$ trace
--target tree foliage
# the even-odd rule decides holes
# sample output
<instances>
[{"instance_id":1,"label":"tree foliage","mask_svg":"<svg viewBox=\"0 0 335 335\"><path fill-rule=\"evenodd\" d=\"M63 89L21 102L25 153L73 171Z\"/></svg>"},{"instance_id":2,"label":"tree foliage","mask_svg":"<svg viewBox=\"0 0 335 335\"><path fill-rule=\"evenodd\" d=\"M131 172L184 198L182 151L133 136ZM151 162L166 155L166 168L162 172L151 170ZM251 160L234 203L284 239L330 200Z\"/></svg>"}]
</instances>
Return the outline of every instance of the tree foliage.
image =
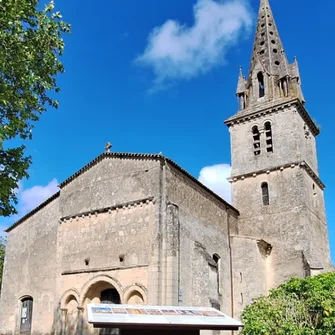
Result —
<instances>
[{"instance_id":1,"label":"tree foliage","mask_svg":"<svg viewBox=\"0 0 335 335\"><path fill-rule=\"evenodd\" d=\"M304 279L293 279L287 283L272 291L268 297L261 297L245 309L242 315L242 319L245 325L242 335L331 335L335 334L335 273L327 273L315 277L311 277Z\"/></svg>"},{"instance_id":2,"label":"tree foliage","mask_svg":"<svg viewBox=\"0 0 335 335\"><path fill-rule=\"evenodd\" d=\"M0 293L1 291L2 281L3 273L3 269L5 253L5 242L4 238L0 237Z\"/></svg>"},{"instance_id":3,"label":"tree foliage","mask_svg":"<svg viewBox=\"0 0 335 335\"><path fill-rule=\"evenodd\" d=\"M63 22L60 12L55 12L53 0L42 9L39 9L39 0L0 0L0 216L6 216L16 213L14 205L17 204L17 196L15 190L18 186L18 182L24 177L28 177L28 169L32 159L25 155L25 145L18 145L13 148L6 148L6 142L15 138L23 140L31 139L33 125L48 106L58 108L58 102L53 97L55 92L60 92L56 79L58 74L64 72L64 68L59 59L63 52L64 48L63 34L71 32L69 24Z\"/></svg>"}]
</instances>

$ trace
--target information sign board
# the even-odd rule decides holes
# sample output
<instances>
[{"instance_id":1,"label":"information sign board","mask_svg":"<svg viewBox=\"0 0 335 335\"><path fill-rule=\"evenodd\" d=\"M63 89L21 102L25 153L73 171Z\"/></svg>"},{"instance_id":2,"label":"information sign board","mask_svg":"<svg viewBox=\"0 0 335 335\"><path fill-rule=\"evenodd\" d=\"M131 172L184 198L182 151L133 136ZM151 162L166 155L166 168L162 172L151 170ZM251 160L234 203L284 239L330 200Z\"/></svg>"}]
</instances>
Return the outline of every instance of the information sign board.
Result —
<instances>
[{"instance_id":1,"label":"information sign board","mask_svg":"<svg viewBox=\"0 0 335 335\"><path fill-rule=\"evenodd\" d=\"M88 321L96 327L102 326L119 327L156 328L166 327L183 328L207 329L236 330L242 326L242 323L229 317L221 312L213 308L203 307L149 306L98 304L88 304Z\"/></svg>"}]
</instances>

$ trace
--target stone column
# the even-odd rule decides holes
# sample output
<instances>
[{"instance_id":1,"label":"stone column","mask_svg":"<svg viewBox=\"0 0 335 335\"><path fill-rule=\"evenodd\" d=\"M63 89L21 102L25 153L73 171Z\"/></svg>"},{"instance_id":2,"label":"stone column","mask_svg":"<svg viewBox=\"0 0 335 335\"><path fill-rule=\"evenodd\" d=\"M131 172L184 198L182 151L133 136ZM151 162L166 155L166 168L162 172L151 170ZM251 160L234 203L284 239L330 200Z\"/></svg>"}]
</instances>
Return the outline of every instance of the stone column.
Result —
<instances>
[{"instance_id":1,"label":"stone column","mask_svg":"<svg viewBox=\"0 0 335 335\"><path fill-rule=\"evenodd\" d=\"M167 214L165 236L164 235L165 245L165 277L166 275L165 290L166 295L165 298L165 305L178 305L179 301L179 296L180 266L179 262L180 242L179 213L179 209L177 205L169 203L167 207Z\"/></svg>"},{"instance_id":2,"label":"stone column","mask_svg":"<svg viewBox=\"0 0 335 335\"><path fill-rule=\"evenodd\" d=\"M79 306L77 307L78 311L78 320L77 331L77 335L82 335L83 333L83 320L84 322L83 317L84 307Z\"/></svg>"},{"instance_id":3,"label":"stone column","mask_svg":"<svg viewBox=\"0 0 335 335\"><path fill-rule=\"evenodd\" d=\"M287 97L288 95L288 85L287 78L285 78L283 84L284 82L284 96Z\"/></svg>"},{"instance_id":4,"label":"stone column","mask_svg":"<svg viewBox=\"0 0 335 335\"><path fill-rule=\"evenodd\" d=\"M62 335L66 335L66 320L67 312L67 308L62 308L60 309L61 313L61 325L60 334Z\"/></svg>"}]
</instances>

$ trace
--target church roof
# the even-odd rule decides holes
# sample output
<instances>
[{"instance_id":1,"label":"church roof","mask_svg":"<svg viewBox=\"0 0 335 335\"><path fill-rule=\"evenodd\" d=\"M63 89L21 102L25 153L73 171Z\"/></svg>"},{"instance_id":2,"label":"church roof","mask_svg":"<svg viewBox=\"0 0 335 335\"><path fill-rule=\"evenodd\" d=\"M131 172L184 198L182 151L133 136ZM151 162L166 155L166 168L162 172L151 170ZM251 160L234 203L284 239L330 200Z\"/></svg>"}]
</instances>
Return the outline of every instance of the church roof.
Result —
<instances>
[{"instance_id":1,"label":"church roof","mask_svg":"<svg viewBox=\"0 0 335 335\"><path fill-rule=\"evenodd\" d=\"M239 216L238 210L204 185L184 169L172 160L173 159L168 158L161 154L151 154L129 153L104 152L91 161L60 184L59 186L61 189L70 183L78 177L96 165L103 160L107 158L131 159L138 160L160 160L169 164L175 168L181 173L194 182L204 190L211 195L217 200L223 204L228 208L232 210ZM43 208L50 203L59 197L61 191L59 191L49 198L37 207L17 221L5 230L7 233L23 222L27 219L32 216Z\"/></svg>"}]
</instances>

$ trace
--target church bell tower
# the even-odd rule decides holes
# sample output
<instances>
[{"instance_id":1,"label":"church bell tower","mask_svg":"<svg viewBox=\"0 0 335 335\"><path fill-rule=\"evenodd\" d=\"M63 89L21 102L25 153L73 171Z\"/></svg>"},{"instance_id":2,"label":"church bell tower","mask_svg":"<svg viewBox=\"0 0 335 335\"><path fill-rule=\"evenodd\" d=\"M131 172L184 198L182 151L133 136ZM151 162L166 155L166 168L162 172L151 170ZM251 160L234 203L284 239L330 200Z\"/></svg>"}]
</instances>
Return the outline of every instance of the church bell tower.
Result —
<instances>
[{"instance_id":1,"label":"church bell tower","mask_svg":"<svg viewBox=\"0 0 335 335\"><path fill-rule=\"evenodd\" d=\"M224 123L229 127L231 138L232 168L231 183L233 204L240 212L237 234L266 242L270 246L267 265L269 288L275 287L294 276L304 277L332 269L330 259L328 235L324 202L324 185L319 177L316 146L316 138L319 134L319 129L313 121L305 107L305 100L302 92L300 76L297 59L289 64L268 0L261 0L256 33L249 72L246 78L240 68L236 95L238 100L238 112Z\"/></svg>"}]
</instances>

